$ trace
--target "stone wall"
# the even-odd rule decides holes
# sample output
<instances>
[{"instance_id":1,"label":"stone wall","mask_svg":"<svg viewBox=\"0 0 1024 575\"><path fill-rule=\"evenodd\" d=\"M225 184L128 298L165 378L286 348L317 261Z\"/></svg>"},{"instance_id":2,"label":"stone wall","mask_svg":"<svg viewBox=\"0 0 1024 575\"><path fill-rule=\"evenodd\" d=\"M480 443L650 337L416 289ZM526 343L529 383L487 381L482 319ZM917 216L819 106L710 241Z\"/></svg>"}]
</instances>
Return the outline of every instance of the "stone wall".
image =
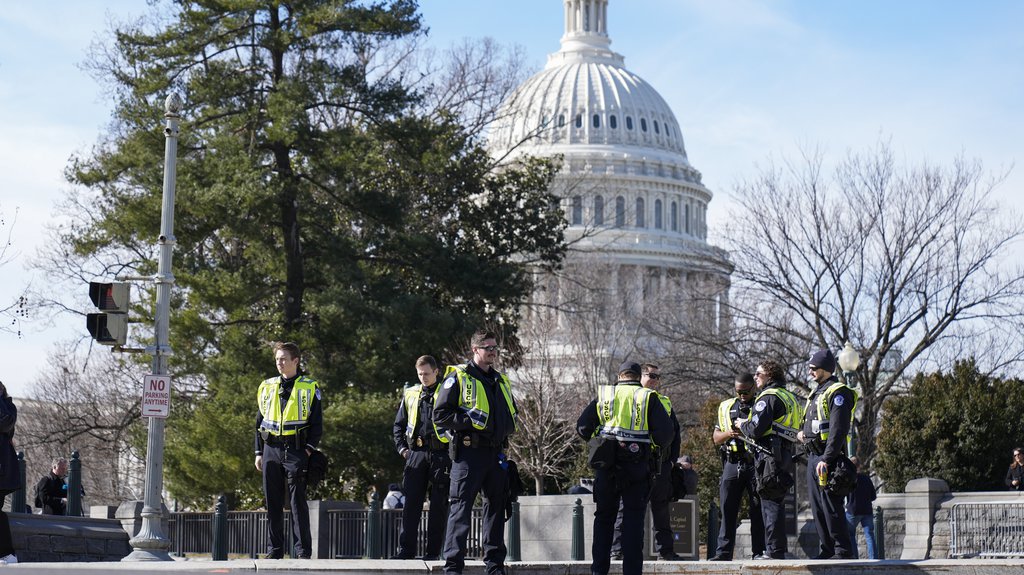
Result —
<instances>
[{"instance_id":1,"label":"stone wall","mask_svg":"<svg viewBox=\"0 0 1024 575\"><path fill-rule=\"evenodd\" d=\"M118 520L87 517L72 517L10 513L9 517L14 545L19 562L118 561L130 553L129 537Z\"/></svg>"}]
</instances>

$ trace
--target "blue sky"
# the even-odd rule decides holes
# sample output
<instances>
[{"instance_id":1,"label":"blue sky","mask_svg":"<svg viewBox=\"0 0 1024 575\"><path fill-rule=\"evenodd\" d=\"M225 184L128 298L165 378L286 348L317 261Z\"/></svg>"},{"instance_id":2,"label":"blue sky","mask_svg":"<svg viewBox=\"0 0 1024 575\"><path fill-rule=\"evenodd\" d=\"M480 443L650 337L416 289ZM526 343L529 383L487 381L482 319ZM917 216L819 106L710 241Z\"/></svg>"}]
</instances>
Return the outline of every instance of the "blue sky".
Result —
<instances>
[{"instance_id":1,"label":"blue sky","mask_svg":"<svg viewBox=\"0 0 1024 575\"><path fill-rule=\"evenodd\" d=\"M997 192L1004 206L1024 198L1024 158L1024 11L1024 1L876 0L841 1L793 0L610 0L608 25L613 49L625 56L627 66L652 84L672 107L682 128L690 161L716 196L709 209L711 241L729 203L729 190L772 158L793 157L801 147L819 147L832 157L872 147L880 139L890 140L900 160L947 163L959 154L982 160L991 172L1012 171ZM62 173L70 155L88 150L100 137L111 112L100 87L80 68L91 42L101 37L108 21L140 16L148 10L145 1L73 0L26 2L0 0L0 211L9 226L18 210L9 262L1 268L0 297L7 302L26 281L43 282L27 268L64 188ZM423 0L421 4L431 43L442 48L462 39L489 36L504 44L521 44L533 69L542 68L547 54L558 49L563 26L561 0ZM67 317L47 326L38 321L23 322L21 339L0 332L0 377L16 395L26 395L55 341L88 337L81 317ZM83 308L87 302L86 288L81 285Z\"/></svg>"}]
</instances>

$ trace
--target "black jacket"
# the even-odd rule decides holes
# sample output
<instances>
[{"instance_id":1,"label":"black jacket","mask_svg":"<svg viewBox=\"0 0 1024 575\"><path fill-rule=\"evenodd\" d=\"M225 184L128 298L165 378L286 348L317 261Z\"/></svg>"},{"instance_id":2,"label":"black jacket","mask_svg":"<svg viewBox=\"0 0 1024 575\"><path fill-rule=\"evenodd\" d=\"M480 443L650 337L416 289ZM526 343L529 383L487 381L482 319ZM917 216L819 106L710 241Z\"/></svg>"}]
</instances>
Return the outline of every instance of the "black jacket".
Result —
<instances>
[{"instance_id":1,"label":"black jacket","mask_svg":"<svg viewBox=\"0 0 1024 575\"><path fill-rule=\"evenodd\" d=\"M1015 466L1011 464L1009 468L1005 480L1006 487L1012 490L1024 491L1024 466ZM1014 487L1013 480L1017 480L1018 484Z\"/></svg>"},{"instance_id":2,"label":"black jacket","mask_svg":"<svg viewBox=\"0 0 1024 575\"><path fill-rule=\"evenodd\" d=\"M62 515L66 515L66 503L62 500L67 497L67 486L65 481L62 477L58 477L51 471L47 475L40 479L35 488L36 492L35 505L45 514Z\"/></svg>"},{"instance_id":3,"label":"black jacket","mask_svg":"<svg viewBox=\"0 0 1024 575\"><path fill-rule=\"evenodd\" d=\"M429 438L436 435L432 424L434 399L439 384L428 388L419 383L416 387L420 390L418 405L419 413L417 421L417 427L414 431L413 437ZM406 434L409 417L406 409L404 393L399 405L393 426L393 438L396 450L400 454L406 449L410 448Z\"/></svg>"},{"instance_id":4,"label":"black jacket","mask_svg":"<svg viewBox=\"0 0 1024 575\"><path fill-rule=\"evenodd\" d=\"M17 409L12 399L9 395L4 394L0 399L0 492L9 493L21 488L21 480L17 455L12 443L17 417Z\"/></svg>"},{"instance_id":5,"label":"black jacket","mask_svg":"<svg viewBox=\"0 0 1024 575\"><path fill-rule=\"evenodd\" d=\"M438 427L457 432L471 432L484 437L496 444L502 444L515 430L515 424L510 410L500 388L501 373L492 368L486 373L471 360L466 365L467 374L483 383L483 387L491 410L484 430L477 430L473 427L470 418L459 406L461 386L456 375L452 373L440 384L433 412L433 421Z\"/></svg>"},{"instance_id":6,"label":"black jacket","mask_svg":"<svg viewBox=\"0 0 1024 575\"><path fill-rule=\"evenodd\" d=\"M854 401L853 391L847 387L842 387L833 394L829 407L828 430L829 436L824 446L823 460L827 463L830 469L834 469L834 465L841 455L845 455L847 450L846 442L852 421L852 412ZM819 408L819 397L829 387L838 380L834 376L817 387L810 395L808 408L805 414L803 431L806 438L811 438L816 445L821 446L820 436L812 432L812 420L820 419Z\"/></svg>"}]
</instances>

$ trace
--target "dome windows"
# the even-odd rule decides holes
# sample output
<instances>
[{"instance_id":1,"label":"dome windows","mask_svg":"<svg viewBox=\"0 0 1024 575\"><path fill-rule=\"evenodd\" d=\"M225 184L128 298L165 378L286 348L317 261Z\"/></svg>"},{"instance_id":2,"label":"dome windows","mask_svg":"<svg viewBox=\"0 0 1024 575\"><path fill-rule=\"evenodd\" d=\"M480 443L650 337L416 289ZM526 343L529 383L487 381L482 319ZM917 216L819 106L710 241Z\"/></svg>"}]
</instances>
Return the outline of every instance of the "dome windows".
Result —
<instances>
[{"instance_id":1,"label":"dome windows","mask_svg":"<svg viewBox=\"0 0 1024 575\"><path fill-rule=\"evenodd\" d=\"M660 134L659 124L657 120L656 119L653 123L655 133L658 134Z\"/></svg>"},{"instance_id":2,"label":"dome windows","mask_svg":"<svg viewBox=\"0 0 1024 575\"><path fill-rule=\"evenodd\" d=\"M565 126L565 115L563 114L559 114L558 116L557 123L557 127L561 128Z\"/></svg>"},{"instance_id":3,"label":"dome windows","mask_svg":"<svg viewBox=\"0 0 1024 575\"><path fill-rule=\"evenodd\" d=\"M633 120L631 116L626 116L626 126L627 130L633 130L634 128L633 124Z\"/></svg>"},{"instance_id":4,"label":"dome windows","mask_svg":"<svg viewBox=\"0 0 1024 575\"><path fill-rule=\"evenodd\" d=\"M601 128L600 127L600 115L598 114L593 114L592 119L592 124L595 129Z\"/></svg>"},{"instance_id":5,"label":"dome windows","mask_svg":"<svg viewBox=\"0 0 1024 575\"><path fill-rule=\"evenodd\" d=\"M581 113L578 113L575 118L575 127L578 128L582 128L583 124L582 115Z\"/></svg>"},{"instance_id":6,"label":"dome windows","mask_svg":"<svg viewBox=\"0 0 1024 575\"><path fill-rule=\"evenodd\" d=\"M611 129L617 129L617 118L614 114L609 117L609 125Z\"/></svg>"},{"instance_id":7,"label":"dome windows","mask_svg":"<svg viewBox=\"0 0 1024 575\"><path fill-rule=\"evenodd\" d=\"M671 231L677 232L679 230L678 225L678 211L677 204L674 200L670 205L670 219Z\"/></svg>"},{"instance_id":8,"label":"dome windows","mask_svg":"<svg viewBox=\"0 0 1024 575\"><path fill-rule=\"evenodd\" d=\"M594 210L594 225L604 225L604 197L599 195L594 198L594 202L593 206Z\"/></svg>"},{"instance_id":9,"label":"dome windows","mask_svg":"<svg viewBox=\"0 0 1024 575\"><path fill-rule=\"evenodd\" d=\"M645 203L643 197L638 197L636 200L636 214L635 223L637 228L642 228L646 227L645 220Z\"/></svg>"},{"instance_id":10,"label":"dome windows","mask_svg":"<svg viewBox=\"0 0 1024 575\"><path fill-rule=\"evenodd\" d=\"M571 220L572 225L582 225L583 215L583 201L581 196L577 195L572 197Z\"/></svg>"},{"instance_id":11,"label":"dome windows","mask_svg":"<svg viewBox=\"0 0 1024 575\"><path fill-rule=\"evenodd\" d=\"M656 199L654 205L654 227L659 230L663 228L663 207L661 199Z\"/></svg>"},{"instance_id":12,"label":"dome windows","mask_svg":"<svg viewBox=\"0 0 1024 575\"><path fill-rule=\"evenodd\" d=\"M625 225L626 210L625 205L625 200L623 196L617 196L615 202L615 227L624 227Z\"/></svg>"},{"instance_id":13,"label":"dome windows","mask_svg":"<svg viewBox=\"0 0 1024 575\"><path fill-rule=\"evenodd\" d=\"M641 118L640 122L641 130L641 131L645 132L649 131L648 130L647 122L645 118Z\"/></svg>"}]
</instances>

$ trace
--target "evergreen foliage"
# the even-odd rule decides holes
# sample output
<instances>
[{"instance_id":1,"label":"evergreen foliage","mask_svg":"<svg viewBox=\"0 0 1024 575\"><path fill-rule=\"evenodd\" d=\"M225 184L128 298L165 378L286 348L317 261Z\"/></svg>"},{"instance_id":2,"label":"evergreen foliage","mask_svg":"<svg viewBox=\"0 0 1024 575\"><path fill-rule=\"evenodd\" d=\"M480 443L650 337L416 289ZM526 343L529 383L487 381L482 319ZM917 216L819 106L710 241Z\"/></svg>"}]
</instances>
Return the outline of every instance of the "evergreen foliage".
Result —
<instances>
[{"instance_id":1,"label":"evergreen foliage","mask_svg":"<svg viewBox=\"0 0 1024 575\"><path fill-rule=\"evenodd\" d=\"M1024 407L1024 381L995 379L980 372L975 360L958 361L949 373L918 374L913 380L908 394L887 400L878 441L878 456L873 467L884 481L887 492L902 492L909 480L926 477L944 479L953 491L1004 490L1003 481L1012 451L1024 436L1024 421L1020 416Z\"/></svg>"},{"instance_id":2,"label":"evergreen foliage","mask_svg":"<svg viewBox=\"0 0 1024 575\"><path fill-rule=\"evenodd\" d=\"M116 110L108 137L86 155L71 159L66 178L79 189L66 205L74 223L61 231L65 277L118 273L153 274L160 216L164 144L160 121L166 94L177 91L184 101L178 150L171 369L179 389L167 430L166 479L173 497L203 506L214 493L233 492L244 503L258 504L261 483L252 461L256 387L263 378L275 375L269 341L294 340L303 348L305 370L322 383L326 408L324 446L341 481L334 494L361 497L369 481L391 481L400 462L387 444L398 399L393 392L412 372L413 359L422 354L466 353L452 346L483 324L502 331L504 346L514 348L519 306L533 288L528 266L557 268L564 252L564 219L548 189L556 168L550 161L530 159L497 170L479 141L451 115L425 113L417 107L421 97L388 72L384 49L393 41L423 33L415 1L302 0L286 2L180 0L158 5L150 19L116 30L112 43L96 54L90 65L110 87ZM152 313L144 300L136 311L140 315Z\"/></svg>"}]
</instances>

